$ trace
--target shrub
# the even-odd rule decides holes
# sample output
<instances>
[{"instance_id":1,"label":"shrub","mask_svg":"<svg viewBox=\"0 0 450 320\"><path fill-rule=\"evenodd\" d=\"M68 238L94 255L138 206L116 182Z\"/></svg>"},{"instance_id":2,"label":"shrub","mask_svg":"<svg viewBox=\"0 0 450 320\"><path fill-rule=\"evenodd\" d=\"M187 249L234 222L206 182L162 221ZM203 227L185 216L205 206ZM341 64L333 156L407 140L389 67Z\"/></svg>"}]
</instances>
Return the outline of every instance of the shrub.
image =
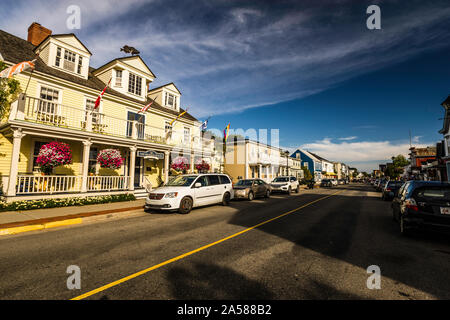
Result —
<instances>
[{"instance_id":1,"label":"shrub","mask_svg":"<svg viewBox=\"0 0 450 320\"><path fill-rule=\"evenodd\" d=\"M28 210L46 208L64 207L75 206L80 206L94 204L112 203L115 202L131 201L136 200L135 196L132 194L121 194L117 195L98 196L92 197L76 197L72 198L50 199L27 200L21 201L17 201L8 203L4 201L0 201L0 211L7 211Z\"/></svg>"}]
</instances>

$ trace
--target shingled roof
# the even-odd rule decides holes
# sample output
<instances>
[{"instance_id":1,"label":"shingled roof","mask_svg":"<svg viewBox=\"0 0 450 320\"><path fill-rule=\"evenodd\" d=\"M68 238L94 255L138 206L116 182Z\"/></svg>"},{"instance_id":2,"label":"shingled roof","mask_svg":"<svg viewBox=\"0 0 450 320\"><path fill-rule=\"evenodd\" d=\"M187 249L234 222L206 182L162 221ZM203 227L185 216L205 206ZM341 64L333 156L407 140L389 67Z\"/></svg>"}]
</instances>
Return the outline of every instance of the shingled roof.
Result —
<instances>
[{"instance_id":1,"label":"shingled roof","mask_svg":"<svg viewBox=\"0 0 450 320\"><path fill-rule=\"evenodd\" d=\"M36 47L29 42L6 32L0 29L0 52L4 60L13 63L18 63L24 61L33 60L36 56L34 50ZM35 65L35 70L70 82L100 91L104 89L105 85L103 82L92 74L96 69L91 67L89 69L88 79L85 79L48 66L46 64L41 58L37 58ZM131 98L111 88L107 88L106 93L116 96L137 104L138 107L141 108L153 100L147 97L147 101L144 103L137 99ZM151 108L155 109L177 116L179 113L173 110L164 107L155 102L154 101ZM189 113L186 113L180 118L195 121L199 121ZM180 112L185 111L180 108Z\"/></svg>"}]
</instances>

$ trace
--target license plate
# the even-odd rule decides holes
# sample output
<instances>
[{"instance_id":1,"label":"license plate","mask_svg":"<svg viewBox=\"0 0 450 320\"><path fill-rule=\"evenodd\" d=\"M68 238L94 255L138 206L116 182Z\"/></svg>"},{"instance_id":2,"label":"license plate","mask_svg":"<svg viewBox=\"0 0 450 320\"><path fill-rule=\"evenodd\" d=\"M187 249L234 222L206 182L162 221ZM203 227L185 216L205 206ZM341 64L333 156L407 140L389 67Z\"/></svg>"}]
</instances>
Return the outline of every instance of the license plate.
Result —
<instances>
[{"instance_id":1,"label":"license plate","mask_svg":"<svg viewBox=\"0 0 450 320\"><path fill-rule=\"evenodd\" d=\"M450 214L450 207L440 207L440 210L441 214Z\"/></svg>"}]
</instances>

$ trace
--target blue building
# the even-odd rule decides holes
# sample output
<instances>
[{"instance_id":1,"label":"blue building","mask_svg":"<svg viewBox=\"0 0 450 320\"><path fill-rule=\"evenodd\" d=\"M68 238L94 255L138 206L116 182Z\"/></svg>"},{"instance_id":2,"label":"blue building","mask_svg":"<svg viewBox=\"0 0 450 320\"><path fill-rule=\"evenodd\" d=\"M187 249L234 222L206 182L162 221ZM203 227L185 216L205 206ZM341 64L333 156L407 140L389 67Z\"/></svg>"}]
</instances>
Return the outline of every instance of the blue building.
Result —
<instances>
[{"instance_id":1,"label":"blue building","mask_svg":"<svg viewBox=\"0 0 450 320\"><path fill-rule=\"evenodd\" d=\"M296 158L297 158L301 160L301 166L304 167L308 168L311 173L314 177L314 181L318 182L322 180L322 163L321 159L317 158L316 156L305 150L299 149L298 149L290 156Z\"/></svg>"}]
</instances>

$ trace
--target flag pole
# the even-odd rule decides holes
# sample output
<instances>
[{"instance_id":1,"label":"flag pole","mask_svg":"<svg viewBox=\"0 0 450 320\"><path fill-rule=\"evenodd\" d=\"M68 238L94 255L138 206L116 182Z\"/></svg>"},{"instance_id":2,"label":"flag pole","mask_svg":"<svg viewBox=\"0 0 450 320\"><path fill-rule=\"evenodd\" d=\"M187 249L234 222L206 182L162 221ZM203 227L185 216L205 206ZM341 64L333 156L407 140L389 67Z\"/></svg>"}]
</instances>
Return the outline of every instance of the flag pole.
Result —
<instances>
[{"instance_id":1,"label":"flag pole","mask_svg":"<svg viewBox=\"0 0 450 320\"><path fill-rule=\"evenodd\" d=\"M30 73L28 81L25 89L24 94L22 97L22 100L24 100L27 92L27 90L29 86L30 81L35 68L35 66ZM36 54L34 61L35 59L36 61L39 56L39 53L41 52L37 51Z\"/></svg>"}]
</instances>

